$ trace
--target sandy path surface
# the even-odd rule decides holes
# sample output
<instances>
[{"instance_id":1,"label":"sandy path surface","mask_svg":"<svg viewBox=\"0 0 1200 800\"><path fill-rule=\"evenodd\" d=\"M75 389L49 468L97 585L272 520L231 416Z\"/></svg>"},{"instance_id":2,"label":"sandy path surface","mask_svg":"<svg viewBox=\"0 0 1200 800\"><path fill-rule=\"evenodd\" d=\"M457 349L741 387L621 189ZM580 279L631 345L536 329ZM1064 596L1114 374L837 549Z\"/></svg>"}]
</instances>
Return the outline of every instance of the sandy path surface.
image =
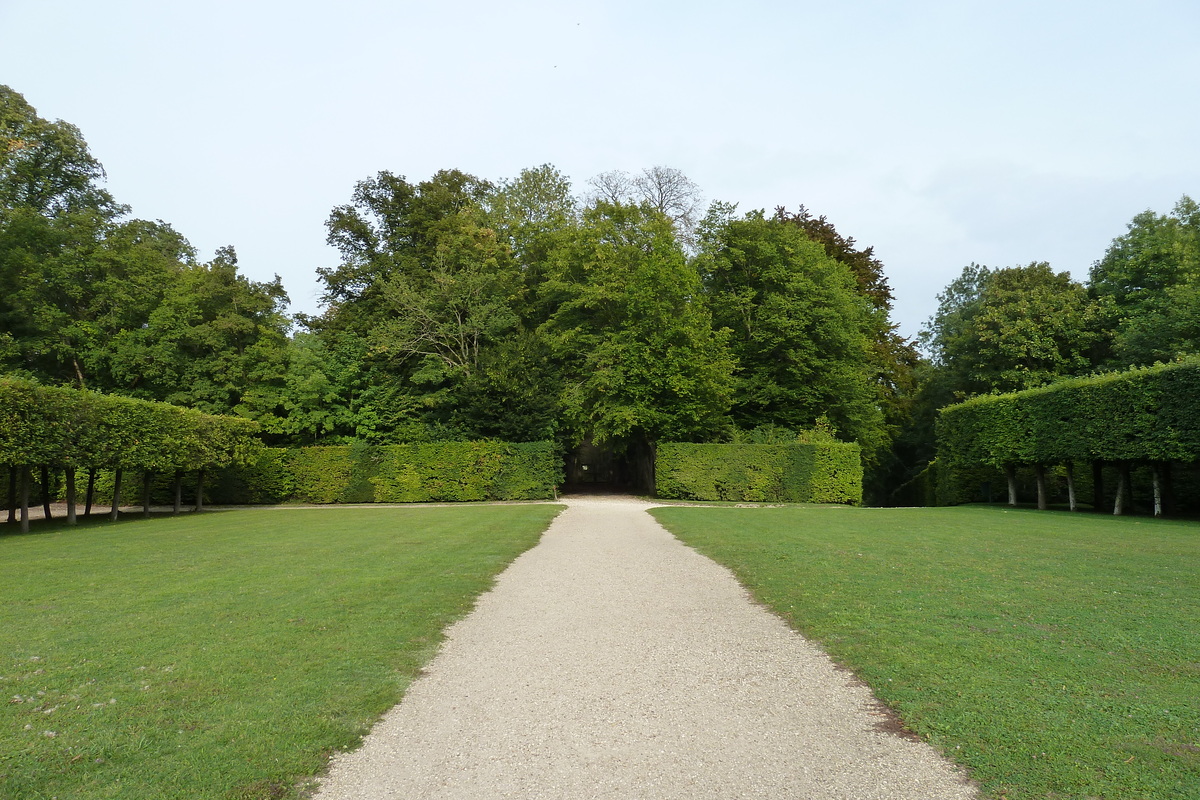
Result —
<instances>
[{"instance_id":1,"label":"sandy path surface","mask_svg":"<svg viewBox=\"0 0 1200 800\"><path fill-rule=\"evenodd\" d=\"M877 730L881 719L870 693L780 620L752 602L728 571L682 545L645 513L651 504L625 499L573 498L536 547L515 561L470 615L449 629L446 644L401 702L384 717L357 751L337 756L316 797L320 800L381 800L385 798L563 798L785 798L879 800L974 798L977 792L927 745Z\"/></svg>"}]
</instances>

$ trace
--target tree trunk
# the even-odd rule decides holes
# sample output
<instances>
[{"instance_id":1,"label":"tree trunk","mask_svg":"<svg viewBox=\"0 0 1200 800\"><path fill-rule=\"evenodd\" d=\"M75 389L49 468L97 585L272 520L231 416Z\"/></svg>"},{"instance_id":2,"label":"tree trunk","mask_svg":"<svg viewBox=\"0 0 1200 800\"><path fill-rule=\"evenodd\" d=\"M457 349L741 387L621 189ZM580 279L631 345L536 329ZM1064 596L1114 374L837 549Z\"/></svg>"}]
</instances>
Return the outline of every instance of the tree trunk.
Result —
<instances>
[{"instance_id":1,"label":"tree trunk","mask_svg":"<svg viewBox=\"0 0 1200 800\"><path fill-rule=\"evenodd\" d=\"M176 470L174 478L174 498L173 515L179 515L181 511L182 491L182 486L183 472L180 470Z\"/></svg>"},{"instance_id":2,"label":"tree trunk","mask_svg":"<svg viewBox=\"0 0 1200 800\"><path fill-rule=\"evenodd\" d=\"M1035 466L1035 470L1037 489L1037 506L1039 510L1047 510L1048 506L1046 471L1044 466L1039 464Z\"/></svg>"},{"instance_id":3,"label":"tree trunk","mask_svg":"<svg viewBox=\"0 0 1200 800\"><path fill-rule=\"evenodd\" d=\"M22 466L20 478L20 528L22 533L28 533L30 529L29 510L29 503L32 480L32 476L31 469L27 466Z\"/></svg>"},{"instance_id":4,"label":"tree trunk","mask_svg":"<svg viewBox=\"0 0 1200 800\"><path fill-rule=\"evenodd\" d=\"M1125 509L1126 514L1135 514L1135 499L1133 491L1132 477L1131 475L1132 465L1128 462L1124 462L1121 467L1122 477L1125 487L1125 494L1126 498Z\"/></svg>"},{"instance_id":5,"label":"tree trunk","mask_svg":"<svg viewBox=\"0 0 1200 800\"><path fill-rule=\"evenodd\" d=\"M1073 462L1068 461L1065 465L1065 471L1068 490L1069 510L1073 512L1077 511L1077 499L1075 486Z\"/></svg>"},{"instance_id":6,"label":"tree trunk","mask_svg":"<svg viewBox=\"0 0 1200 800\"><path fill-rule=\"evenodd\" d=\"M40 476L42 488L42 503L44 514L44 519L48 520L52 519L51 506L49 472L48 466L44 465L40 467Z\"/></svg>"},{"instance_id":7,"label":"tree trunk","mask_svg":"<svg viewBox=\"0 0 1200 800\"><path fill-rule=\"evenodd\" d=\"M1163 516L1162 485L1160 474L1160 468L1159 464L1155 463L1151 465L1153 492L1153 516L1159 517Z\"/></svg>"},{"instance_id":8,"label":"tree trunk","mask_svg":"<svg viewBox=\"0 0 1200 800\"><path fill-rule=\"evenodd\" d=\"M198 470L197 479L195 506L195 511L200 513L203 509L203 496L205 475L204 470Z\"/></svg>"},{"instance_id":9,"label":"tree trunk","mask_svg":"<svg viewBox=\"0 0 1200 800\"><path fill-rule=\"evenodd\" d=\"M1128 500L1130 475L1128 464L1124 463L1119 465L1119 475L1113 514L1119 516L1127 513Z\"/></svg>"},{"instance_id":10,"label":"tree trunk","mask_svg":"<svg viewBox=\"0 0 1200 800\"><path fill-rule=\"evenodd\" d=\"M85 518L90 518L94 499L96 474L96 468L89 468L88 475L88 481L85 500Z\"/></svg>"},{"instance_id":11,"label":"tree trunk","mask_svg":"<svg viewBox=\"0 0 1200 800\"><path fill-rule=\"evenodd\" d=\"M143 518L149 518L150 514L151 492L154 473L150 470L145 470L143 474L143 485L142 500L143 510L142 514Z\"/></svg>"},{"instance_id":12,"label":"tree trunk","mask_svg":"<svg viewBox=\"0 0 1200 800\"><path fill-rule=\"evenodd\" d=\"M1005 471L1008 487L1008 505L1013 506L1017 506L1017 489L1015 473L1015 468L1011 465L1005 465Z\"/></svg>"},{"instance_id":13,"label":"tree trunk","mask_svg":"<svg viewBox=\"0 0 1200 800\"><path fill-rule=\"evenodd\" d=\"M114 483L112 504L110 512L110 518L113 522L118 520L121 494L121 488L123 473L123 469L117 468L114 473Z\"/></svg>"},{"instance_id":14,"label":"tree trunk","mask_svg":"<svg viewBox=\"0 0 1200 800\"><path fill-rule=\"evenodd\" d=\"M76 472L74 467L66 467L64 471L67 509L67 521L69 525L73 525L77 524L76 502Z\"/></svg>"},{"instance_id":15,"label":"tree trunk","mask_svg":"<svg viewBox=\"0 0 1200 800\"><path fill-rule=\"evenodd\" d=\"M1092 461L1093 483L1093 511L1100 512L1105 508L1103 468L1103 462L1099 460Z\"/></svg>"},{"instance_id":16,"label":"tree trunk","mask_svg":"<svg viewBox=\"0 0 1200 800\"><path fill-rule=\"evenodd\" d=\"M18 471L16 465L10 465L8 469L9 471L8 502L8 516L7 520L10 524L16 521L17 509L19 504L18 499Z\"/></svg>"}]
</instances>

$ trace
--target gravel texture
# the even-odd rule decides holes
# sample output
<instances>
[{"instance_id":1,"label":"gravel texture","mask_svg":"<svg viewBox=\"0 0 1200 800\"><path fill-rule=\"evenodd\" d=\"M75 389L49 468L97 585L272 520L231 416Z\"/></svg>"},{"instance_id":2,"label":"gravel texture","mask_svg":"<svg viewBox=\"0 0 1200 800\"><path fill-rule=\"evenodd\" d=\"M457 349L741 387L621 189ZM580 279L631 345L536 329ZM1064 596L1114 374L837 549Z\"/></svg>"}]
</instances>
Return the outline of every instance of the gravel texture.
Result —
<instances>
[{"instance_id":1,"label":"gravel texture","mask_svg":"<svg viewBox=\"0 0 1200 800\"><path fill-rule=\"evenodd\" d=\"M792 798L864 800L943 800L978 797L969 781L925 743L884 731L889 721L866 688L748 596L727 570L679 543L646 513L649 503L617 498L571 498L538 544L508 567L470 615L450 628L445 645L400 703L383 718L357 751L337 756L316 797L320 800L524 798L585 800L589 798Z\"/></svg>"}]
</instances>

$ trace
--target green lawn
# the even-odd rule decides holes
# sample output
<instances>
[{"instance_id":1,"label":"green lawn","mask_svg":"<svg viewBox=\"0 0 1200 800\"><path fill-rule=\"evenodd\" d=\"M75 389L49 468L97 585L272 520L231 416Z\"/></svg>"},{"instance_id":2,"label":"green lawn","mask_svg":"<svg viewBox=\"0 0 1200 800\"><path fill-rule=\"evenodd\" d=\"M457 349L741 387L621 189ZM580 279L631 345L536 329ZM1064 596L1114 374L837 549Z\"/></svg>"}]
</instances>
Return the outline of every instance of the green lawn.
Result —
<instances>
[{"instance_id":1,"label":"green lawn","mask_svg":"<svg viewBox=\"0 0 1200 800\"><path fill-rule=\"evenodd\" d=\"M0 697L0 798L146 798L294 798L334 751L353 747L379 714L391 706L439 645L443 627L469 610L474 599L513 558L535 544L559 506L525 505L453 508L248 510L68 528L57 526L27 535L0 535Z\"/></svg>"},{"instance_id":2,"label":"green lawn","mask_svg":"<svg viewBox=\"0 0 1200 800\"><path fill-rule=\"evenodd\" d=\"M652 512L679 538L732 569L752 593L863 678L911 727L968 768L992 797L1091 800L1200 798L1200 524L980 507L937 509L854 509L810 506L783 508L663 508Z\"/></svg>"}]
</instances>

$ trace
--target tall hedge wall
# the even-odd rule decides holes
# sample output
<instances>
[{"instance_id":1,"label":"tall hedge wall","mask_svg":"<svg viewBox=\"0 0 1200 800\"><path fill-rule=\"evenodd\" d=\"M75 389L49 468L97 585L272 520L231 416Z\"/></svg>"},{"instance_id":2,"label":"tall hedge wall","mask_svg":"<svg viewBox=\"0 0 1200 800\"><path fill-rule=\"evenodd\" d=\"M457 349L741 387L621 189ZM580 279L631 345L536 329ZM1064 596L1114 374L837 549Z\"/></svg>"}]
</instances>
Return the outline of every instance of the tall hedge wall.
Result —
<instances>
[{"instance_id":1,"label":"tall hedge wall","mask_svg":"<svg viewBox=\"0 0 1200 800\"><path fill-rule=\"evenodd\" d=\"M562 480L562 457L553 443L544 442L516 444L487 441L378 446L358 445L286 449L264 448L253 462L226 468L212 484L210 498L211 502L239 504L297 502L326 503L468 501L541 499L552 498Z\"/></svg>"},{"instance_id":2,"label":"tall hedge wall","mask_svg":"<svg viewBox=\"0 0 1200 800\"><path fill-rule=\"evenodd\" d=\"M21 507L21 530L29 530L28 507L37 472L41 479L38 486L46 516L50 516L50 496L59 476L64 479L68 522L76 522L75 472L84 468L93 479L99 470L114 470L118 476L127 471L140 471L147 482L154 474L172 473L177 491L176 512L182 492L182 474L195 471L202 477L204 470L249 459L261 444L256 436L258 424L244 419L209 415L163 403L142 401L59 387L48 387L26 380L0 376L0 465L4 465L8 484L3 493L10 511ZM93 496L89 487L85 508L90 508ZM109 512L115 520L119 511L115 507Z\"/></svg>"},{"instance_id":3,"label":"tall hedge wall","mask_svg":"<svg viewBox=\"0 0 1200 800\"><path fill-rule=\"evenodd\" d=\"M659 497L673 499L860 504L862 499L862 475L861 452L858 445L838 442L819 442L776 445L748 444L662 444L658 447L656 463L656 490Z\"/></svg>"},{"instance_id":4,"label":"tall hedge wall","mask_svg":"<svg viewBox=\"0 0 1200 800\"><path fill-rule=\"evenodd\" d=\"M1200 460L1200 357L1178 362L1088 378L1069 379L1046 387L1005 395L978 397L942 410L937 424L938 450L939 500L953 502L964 493L968 475L985 468L1003 469L1026 465L1044 467L1064 463L1151 464L1191 463Z\"/></svg>"},{"instance_id":5,"label":"tall hedge wall","mask_svg":"<svg viewBox=\"0 0 1200 800\"><path fill-rule=\"evenodd\" d=\"M114 468L155 471L200 469L246 460L258 446L257 423L244 419L209 415L163 403L136 400L59 387L48 387L24 380L0 376L0 464L22 467L45 466L81 468Z\"/></svg>"},{"instance_id":6,"label":"tall hedge wall","mask_svg":"<svg viewBox=\"0 0 1200 800\"><path fill-rule=\"evenodd\" d=\"M1050 464L1073 460L1190 462L1200 459L1200 358L1182 362L1081 379L1071 379L1042 388L1004 395L980 397L943 409L938 422L939 459L958 464L986 464L999 467L1014 464Z\"/></svg>"}]
</instances>

